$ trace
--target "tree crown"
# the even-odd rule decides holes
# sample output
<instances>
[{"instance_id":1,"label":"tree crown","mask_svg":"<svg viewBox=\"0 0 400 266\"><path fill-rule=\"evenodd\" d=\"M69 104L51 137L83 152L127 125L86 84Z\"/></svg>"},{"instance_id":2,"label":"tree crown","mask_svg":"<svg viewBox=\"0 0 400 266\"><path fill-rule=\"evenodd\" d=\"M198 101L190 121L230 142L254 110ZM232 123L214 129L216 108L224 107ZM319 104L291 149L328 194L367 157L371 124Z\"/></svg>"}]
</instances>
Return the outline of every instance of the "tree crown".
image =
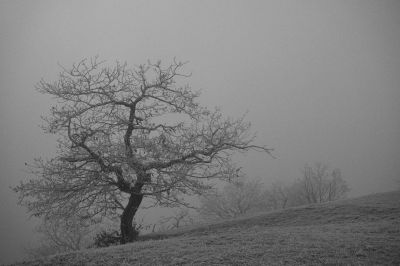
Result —
<instances>
[{"instance_id":1,"label":"tree crown","mask_svg":"<svg viewBox=\"0 0 400 266\"><path fill-rule=\"evenodd\" d=\"M204 180L211 178L229 178L237 173L231 156L234 151L245 151L253 149L270 153L270 149L253 144L255 136L249 132L250 124L242 117L238 119L225 119L218 108L211 111L199 104L198 99L200 93L191 89L188 85L179 86L177 79L190 76L182 72L183 63L175 61L167 67L163 67L161 62L144 64L131 69L125 64L116 63L114 67L107 67L96 58L89 60L83 60L69 69L63 69L57 81L52 83L41 80L36 87L42 93L54 96L56 103L44 118L44 132L59 135L57 156L50 160L36 159L32 166L32 173L40 178L31 180L16 187L15 191L20 192L20 202L26 205L31 212L37 215L63 214L83 212L90 218L100 214L116 214L118 209L124 209L123 203L126 195L139 194L151 198L158 204L169 204L182 203L181 194L200 193L210 187Z\"/></svg>"}]
</instances>

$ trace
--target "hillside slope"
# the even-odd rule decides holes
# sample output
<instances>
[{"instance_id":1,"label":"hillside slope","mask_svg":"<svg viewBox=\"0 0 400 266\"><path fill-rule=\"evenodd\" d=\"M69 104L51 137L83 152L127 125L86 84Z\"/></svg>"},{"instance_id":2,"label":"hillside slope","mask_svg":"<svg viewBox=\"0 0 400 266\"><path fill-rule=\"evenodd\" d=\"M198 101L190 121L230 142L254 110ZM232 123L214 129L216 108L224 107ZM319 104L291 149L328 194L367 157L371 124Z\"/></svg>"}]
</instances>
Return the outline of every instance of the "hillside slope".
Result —
<instances>
[{"instance_id":1,"label":"hillside slope","mask_svg":"<svg viewBox=\"0 0 400 266\"><path fill-rule=\"evenodd\" d=\"M318 264L377 265L400 265L400 191L370 195L355 199L344 200L335 202L294 208L256 215L256 216L232 220L164 234L150 235L143 238L152 239L127 245L62 254L39 260L20 263L15 265L203 265L303 265Z\"/></svg>"}]
</instances>

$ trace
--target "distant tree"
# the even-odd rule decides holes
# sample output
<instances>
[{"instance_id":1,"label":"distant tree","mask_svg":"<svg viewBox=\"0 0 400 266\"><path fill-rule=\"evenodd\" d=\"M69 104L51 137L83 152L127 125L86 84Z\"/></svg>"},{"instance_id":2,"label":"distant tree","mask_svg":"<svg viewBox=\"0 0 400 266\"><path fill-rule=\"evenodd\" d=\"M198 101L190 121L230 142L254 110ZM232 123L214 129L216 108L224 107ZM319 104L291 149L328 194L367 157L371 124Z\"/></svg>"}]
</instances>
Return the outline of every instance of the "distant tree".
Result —
<instances>
[{"instance_id":1,"label":"distant tree","mask_svg":"<svg viewBox=\"0 0 400 266\"><path fill-rule=\"evenodd\" d=\"M342 177L340 169L335 169L329 172L328 166L319 162L312 167L306 164L303 171L303 177L298 181L298 185L300 193L307 203L317 203L331 201L339 199L345 197L349 189L346 181Z\"/></svg>"},{"instance_id":2,"label":"distant tree","mask_svg":"<svg viewBox=\"0 0 400 266\"><path fill-rule=\"evenodd\" d=\"M200 198L201 205L199 211L203 216L208 217L220 218L224 219L228 218L232 218L244 215L263 208L265 202L263 196L263 185L258 181L253 181L239 180L225 186L222 191L215 191L212 193L208 193Z\"/></svg>"},{"instance_id":3,"label":"distant tree","mask_svg":"<svg viewBox=\"0 0 400 266\"><path fill-rule=\"evenodd\" d=\"M41 236L41 240L39 245L27 250L30 255L34 257L39 257L46 256L61 252L74 251L79 250L88 246L90 242L90 237L92 230L89 223L75 216L75 217L64 218L58 217L45 218L37 228L37 230Z\"/></svg>"},{"instance_id":4,"label":"distant tree","mask_svg":"<svg viewBox=\"0 0 400 266\"><path fill-rule=\"evenodd\" d=\"M286 185L281 182L274 182L269 189L265 190L263 199L266 201L266 205L275 210L279 209L283 209L290 206L290 200L292 196L292 186Z\"/></svg>"},{"instance_id":5,"label":"distant tree","mask_svg":"<svg viewBox=\"0 0 400 266\"><path fill-rule=\"evenodd\" d=\"M157 204L174 206L183 202L182 194L200 194L211 187L206 181L211 178L229 179L236 170L231 157L235 151L257 150L269 153L270 149L263 146L254 145L254 135L249 133L250 125L243 118L235 119L225 119L219 110L209 111L196 101L200 93L192 91L189 86L178 86L177 79L189 76L181 72L184 63L174 62L166 68L159 63L149 63L129 69L126 64L117 64L113 67L106 67L96 59L83 60L69 69L63 69L57 81L49 83L43 80L36 86L40 92L52 96L57 103L50 109L50 114L44 118L44 132L59 135L57 155L51 159L36 158L30 168L35 178L21 184L14 189L20 196L20 204L26 205L29 211L34 215L48 217L56 215L67 217L74 213L83 213L83 217L120 217L121 243L133 242L137 233L132 225L136 213L144 197L154 200Z\"/></svg>"},{"instance_id":6,"label":"distant tree","mask_svg":"<svg viewBox=\"0 0 400 266\"><path fill-rule=\"evenodd\" d=\"M188 208L180 208L176 210L175 210L171 216L163 217L162 216L159 222L162 231L167 230L177 229L183 226L190 225L188 224L193 224L194 222L193 218L191 216Z\"/></svg>"}]
</instances>

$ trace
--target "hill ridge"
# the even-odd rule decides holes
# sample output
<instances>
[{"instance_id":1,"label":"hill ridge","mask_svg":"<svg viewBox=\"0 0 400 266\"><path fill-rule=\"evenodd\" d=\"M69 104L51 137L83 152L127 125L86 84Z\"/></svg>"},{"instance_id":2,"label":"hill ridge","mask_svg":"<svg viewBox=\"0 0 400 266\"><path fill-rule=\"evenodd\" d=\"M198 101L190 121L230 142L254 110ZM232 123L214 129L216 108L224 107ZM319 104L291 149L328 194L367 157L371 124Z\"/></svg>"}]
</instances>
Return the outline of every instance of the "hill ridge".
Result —
<instances>
[{"instance_id":1,"label":"hill ridge","mask_svg":"<svg viewBox=\"0 0 400 266\"><path fill-rule=\"evenodd\" d=\"M261 213L246 217L160 234L146 235L142 237L142 241L126 245L61 254L38 260L21 263L14 265L267 265L351 264L374 265L378 264L395 265L400 265L400 191L393 191L326 203L295 207L266 213Z\"/></svg>"}]
</instances>

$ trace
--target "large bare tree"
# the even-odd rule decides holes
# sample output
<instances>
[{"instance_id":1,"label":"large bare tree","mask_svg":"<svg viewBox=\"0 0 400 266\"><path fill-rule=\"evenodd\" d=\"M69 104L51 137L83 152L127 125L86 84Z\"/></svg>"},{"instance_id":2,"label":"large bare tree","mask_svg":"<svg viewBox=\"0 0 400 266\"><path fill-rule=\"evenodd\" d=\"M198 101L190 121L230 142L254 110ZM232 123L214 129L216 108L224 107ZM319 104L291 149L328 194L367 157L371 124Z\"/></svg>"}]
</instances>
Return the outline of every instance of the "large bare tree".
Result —
<instances>
[{"instance_id":1,"label":"large bare tree","mask_svg":"<svg viewBox=\"0 0 400 266\"><path fill-rule=\"evenodd\" d=\"M52 159L35 159L29 168L36 177L22 183L14 189L20 195L20 204L26 205L31 214L39 216L70 216L76 213L84 213L84 218L94 218L104 216L120 216L121 243L132 242L136 235L132 226L133 219L144 197L151 198L156 204L171 204L182 203L183 194L201 193L210 187L206 180L213 178L230 178L237 170L232 161L232 154L236 151L258 150L269 153L270 149L254 144L254 135L249 133L250 125L243 118L235 119L224 118L218 109L211 111L201 106L197 101L199 94L186 85L178 85L177 80L188 76L182 72L183 63L175 61L165 68L161 63L149 63L131 68L124 64L117 63L109 68L96 58L88 60L83 60L68 69L63 69L58 79L54 82L40 81L36 88L42 93L52 96L56 102L44 120L44 132L58 135L58 154Z\"/></svg>"}]
</instances>

